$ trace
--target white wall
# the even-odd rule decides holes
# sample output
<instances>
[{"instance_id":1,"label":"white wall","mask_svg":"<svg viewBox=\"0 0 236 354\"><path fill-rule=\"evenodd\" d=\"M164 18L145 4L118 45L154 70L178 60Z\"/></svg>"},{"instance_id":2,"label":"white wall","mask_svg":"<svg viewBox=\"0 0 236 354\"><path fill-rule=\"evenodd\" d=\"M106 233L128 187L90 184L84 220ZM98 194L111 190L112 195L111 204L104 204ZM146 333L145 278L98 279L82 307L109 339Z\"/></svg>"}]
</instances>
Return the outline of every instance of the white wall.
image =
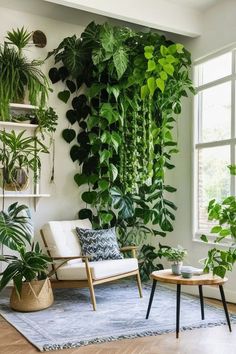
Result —
<instances>
[{"instance_id":1,"label":"white wall","mask_svg":"<svg viewBox=\"0 0 236 354\"><path fill-rule=\"evenodd\" d=\"M191 264L199 267L200 265L198 261L207 255L208 247L206 244L196 242L191 240L193 236L192 229L192 196L193 192L192 185L192 159L193 155L192 138L193 117L191 100L185 100L183 112L178 123L179 143L180 152L175 159L176 168L173 172L172 179L173 184L177 187L178 191L176 195L176 203L178 207L174 232L168 236L167 241L171 244L180 244L188 249L188 257L187 261ZM236 1L224 1L206 12L203 18L203 23L202 36L196 39L186 40L185 44L192 54L193 61L218 50L236 41L236 23L235 19L236 9ZM227 299L236 303L236 285L233 279L235 279L236 271L229 275L229 281L225 286ZM204 291L209 295L213 296L218 295L218 289L211 288Z\"/></svg>"}]
</instances>

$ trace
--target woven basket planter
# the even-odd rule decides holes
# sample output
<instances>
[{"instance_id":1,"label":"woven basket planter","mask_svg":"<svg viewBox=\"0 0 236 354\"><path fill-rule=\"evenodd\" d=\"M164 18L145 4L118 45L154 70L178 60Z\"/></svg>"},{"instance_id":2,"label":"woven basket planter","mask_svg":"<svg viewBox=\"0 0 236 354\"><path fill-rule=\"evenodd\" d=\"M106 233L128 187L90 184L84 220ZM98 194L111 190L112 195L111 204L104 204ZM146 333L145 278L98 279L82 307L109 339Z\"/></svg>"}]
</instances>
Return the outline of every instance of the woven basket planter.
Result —
<instances>
[{"instance_id":1,"label":"woven basket planter","mask_svg":"<svg viewBox=\"0 0 236 354\"><path fill-rule=\"evenodd\" d=\"M50 280L47 277L46 279L37 281L26 282L22 284L21 298L19 298L14 287L11 294L10 300L10 304L11 308L17 311L26 312L36 311L44 309L50 307L53 303L54 299Z\"/></svg>"}]
</instances>

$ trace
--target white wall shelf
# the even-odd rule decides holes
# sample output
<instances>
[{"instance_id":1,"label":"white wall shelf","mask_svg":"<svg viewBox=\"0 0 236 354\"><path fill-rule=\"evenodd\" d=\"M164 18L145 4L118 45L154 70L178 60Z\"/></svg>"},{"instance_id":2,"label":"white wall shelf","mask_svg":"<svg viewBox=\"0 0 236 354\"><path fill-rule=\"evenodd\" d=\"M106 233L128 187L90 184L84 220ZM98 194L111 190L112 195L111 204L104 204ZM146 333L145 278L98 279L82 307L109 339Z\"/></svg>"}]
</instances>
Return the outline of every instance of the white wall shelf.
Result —
<instances>
[{"instance_id":1,"label":"white wall shelf","mask_svg":"<svg viewBox=\"0 0 236 354\"><path fill-rule=\"evenodd\" d=\"M23 194L25 193L17 194L5 194L2 193L1 192L0 197L9 198L39 198L50 197L50 194Z\"/></svg>"},{"instance_id":2,"label":"white wall shelf","mask_svg":"<svg viewBox=\"0 0 236 354\"><path fill-rule=\"evenodd\" d=\"M26 128L35 129L39 126L37 124L23 123L14 122L8 121L0 121L0 126L6 127L21 128Z\"/></svg>"},{"instance_id":3,"label":"white wall shelf","mask_svg":"<svg viewBox=\"0 0 236 354\"><path fill-rule=\"evenodd\" d=\"M13 103L9 103L11 104L9 105L11 109L24 110L33 110L38 109L38 106L36 106L28 104Z\"/></svg>"}]
</instances>

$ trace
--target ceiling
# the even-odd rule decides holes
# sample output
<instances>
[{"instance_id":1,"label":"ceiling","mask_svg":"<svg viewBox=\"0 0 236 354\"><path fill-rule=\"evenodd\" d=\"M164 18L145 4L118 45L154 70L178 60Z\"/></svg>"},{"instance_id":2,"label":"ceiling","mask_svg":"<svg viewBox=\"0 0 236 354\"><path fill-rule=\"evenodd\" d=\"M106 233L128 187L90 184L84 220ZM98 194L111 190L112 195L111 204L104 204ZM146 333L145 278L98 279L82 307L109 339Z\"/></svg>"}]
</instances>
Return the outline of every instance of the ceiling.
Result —
<instances>
[{"instance_id":1,"label":"ceiling","mask_svg":"<svg viewBox=\"0 0 236 354\"><path fill-rule=\"evenodd\" d=\"M115 0L36 0L0 0L0 6L11 8L20 11L24 11L43 16L75 24L84 25L78 19L78 11L83 11L84 22L90 21L91 16L98 21L110 18L123 21L126 23L132 23L136 25L140 25L147 29L151 28L167 32L174 34L178 34L190 37L196 37L201 35L202 27L202 13L206 11L211 7L219 3L224 3L226 0L145 0L145 2L134 0L119 1ZM103 15L102 19L99 15Z\"/></svg>"},{"instance_id":2,"label":"ceiling","mask_svg":"<svg viewBox=\"0 0 236 354\"><path fill-rule=\"evenodd\" d=\"M169 0L169 2L180 4L187 7L201 11L204 11L217 4L221 2L224 2L224 0Z\"/></svg>"}]
</instances>

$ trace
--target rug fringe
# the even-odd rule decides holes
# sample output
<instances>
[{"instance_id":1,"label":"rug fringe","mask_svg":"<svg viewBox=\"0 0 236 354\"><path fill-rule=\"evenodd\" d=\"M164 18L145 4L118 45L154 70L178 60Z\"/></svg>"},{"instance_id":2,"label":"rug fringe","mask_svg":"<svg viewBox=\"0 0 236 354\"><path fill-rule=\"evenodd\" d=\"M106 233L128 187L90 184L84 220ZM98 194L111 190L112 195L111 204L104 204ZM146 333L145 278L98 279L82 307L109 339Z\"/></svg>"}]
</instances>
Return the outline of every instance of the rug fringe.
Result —
<instances>
[{"instance_id":1,"label":"rug fringe","mask_svg":"<svg viewBox=\"0 0 236 354\"><path fill-rule=\"evenodd\" d=\"M151 331L146 331L144 332L125 335L118 336L114 336L99 338L95 338L91 340L84 341L80 341L73 343L68 342L61 345L57 344L45 344L42 349L43 350L40 349L41 352L46 351L52 351L56 350L69 349L81 347L93 344L97 344L102 343L116 341L124 339L132 339L142 337L153 336L165 334L169 333L174 332L173 329L169 329L165 330ZM191 326L185 326L181 327L180 331L191 330L197 329L198 328L215 327L228 324L223 320L216 323L204 323ZM231 315L231 319L235 324L236 322L236 315Z\"/></svg>"}]
</instances>

